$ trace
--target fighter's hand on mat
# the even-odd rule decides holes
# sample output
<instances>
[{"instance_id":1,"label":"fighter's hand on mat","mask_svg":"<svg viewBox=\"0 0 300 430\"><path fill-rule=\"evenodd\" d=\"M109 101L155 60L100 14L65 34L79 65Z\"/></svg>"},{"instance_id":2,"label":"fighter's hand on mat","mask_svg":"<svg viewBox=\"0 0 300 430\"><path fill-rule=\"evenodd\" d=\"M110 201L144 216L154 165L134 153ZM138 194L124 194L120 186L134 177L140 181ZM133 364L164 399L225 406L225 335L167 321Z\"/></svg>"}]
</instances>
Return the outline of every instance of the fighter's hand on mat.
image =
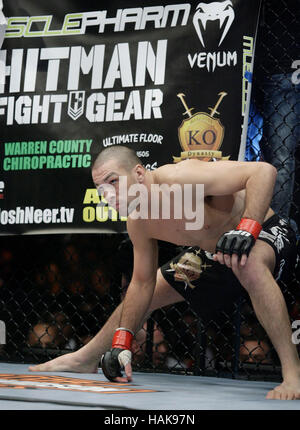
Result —
<instances>
[{"instance_id":1,"label":"fighter's hand on mat","mask_svg":"<svg viewBox=\"0 0 300 430\"><path fill-rule=\"evenodd\" d=\"M216 253L214 256L214 260L229 267L236 267L239 263L242 267L246 264L247 258L258 237L262 227L257 221L243 217L241 221L235 230L228 231L221 236L216 246Z\"/></svg>"},{"instance_id":2,"label":"fighter's hand on mat","mask_svg":"<svg viewBox=\"0 0 300 430\"><path fill-rule=\"evenodd\" d=\"M131 359L132 355L131 351L118 348L113 348L109 351L108 351L102 356L101 363L102 370L107 379L113 382L130 382L132 379L132 374ZM123 368L125 371L126 377L123 377L121 371Z\"/></svg>"},{"instance_id":3,"label":"fighter's hand on mat","mask_svg":"<svg viewBox=\"0 0 300 430\"><path fill-rule=\"evenodd\" d=\"M118 328L115 333L113 338L111 350L106 352L101 359L101 364L103 373L107 379L113 382L130 382L132 379L132 373L131 360L132 354L130 350L133 337L133 333L129 330L124 328ZM123 377L121 370L124 369L126 377Z\"/></svg>"}]
</instances>

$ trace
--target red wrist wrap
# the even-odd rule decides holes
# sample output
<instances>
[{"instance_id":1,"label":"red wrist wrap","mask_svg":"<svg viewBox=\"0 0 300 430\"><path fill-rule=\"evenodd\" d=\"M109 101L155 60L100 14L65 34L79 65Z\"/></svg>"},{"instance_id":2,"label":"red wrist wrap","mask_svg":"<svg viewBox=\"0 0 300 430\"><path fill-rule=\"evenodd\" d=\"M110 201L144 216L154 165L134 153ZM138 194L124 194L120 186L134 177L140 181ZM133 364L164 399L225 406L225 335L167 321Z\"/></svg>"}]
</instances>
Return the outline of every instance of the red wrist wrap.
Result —
<instances>
[{"instance_id":1,"label":"red wrist wrap","mask_svg":"<svg viewBox=\"0 0 300 430\"><path fill-rule=\"evenodd\" d=\"M117 330L114 335L112 343L112 348L117 348L129 350L131 349L131 345L133 336L129 331L123 330Z\"/></svg>"},{"instance_id":2,"label":"red wrist wrap","mask_svg":"<svg viewBox=\"0 0 300 430\"><path fill-rule=\"evenodd\" d=\"M262 226L256 221L249 218L242 218L238 226L237 225L237 230L241 230L246 231L253 235L255 239L257 239L259 235L261 230L262 230Z\"/></svg>"}]
</instances>

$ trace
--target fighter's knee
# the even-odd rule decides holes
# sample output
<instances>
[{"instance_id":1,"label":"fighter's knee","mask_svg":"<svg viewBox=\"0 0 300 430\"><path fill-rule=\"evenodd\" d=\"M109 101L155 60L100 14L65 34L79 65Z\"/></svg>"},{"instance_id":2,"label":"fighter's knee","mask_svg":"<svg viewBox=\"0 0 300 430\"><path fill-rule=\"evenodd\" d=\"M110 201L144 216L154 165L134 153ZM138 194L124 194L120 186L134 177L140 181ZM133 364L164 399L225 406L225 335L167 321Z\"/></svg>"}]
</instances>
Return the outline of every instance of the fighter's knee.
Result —
<instances>
[{"instance_id":1,"label":"fighter's knee","mask_svg":"<svg viewBox=\"0 0 300 430\"><path fill-rule=\"evenodd\" d=\"M261 288L262 282L265 278L268 271L269 271L268 267L264 263L254 256L250 254L248 258L245 266L239 266L235 273L236 276L240 282L243 287L249 292L250 292L257 288Z\"/></svg>"},{"instance_id":2,"label":"fighter's knee","mask_svg":"<svg viewBox=\"0 0 300 430\"><path fill-rule=\"evenodd\" d=\"M162 307L170 305L185 300L165 279L162 274L160 268L157 273L156 285L150 306L149 311L151 312Z\"/></svg>"}]
</instances>

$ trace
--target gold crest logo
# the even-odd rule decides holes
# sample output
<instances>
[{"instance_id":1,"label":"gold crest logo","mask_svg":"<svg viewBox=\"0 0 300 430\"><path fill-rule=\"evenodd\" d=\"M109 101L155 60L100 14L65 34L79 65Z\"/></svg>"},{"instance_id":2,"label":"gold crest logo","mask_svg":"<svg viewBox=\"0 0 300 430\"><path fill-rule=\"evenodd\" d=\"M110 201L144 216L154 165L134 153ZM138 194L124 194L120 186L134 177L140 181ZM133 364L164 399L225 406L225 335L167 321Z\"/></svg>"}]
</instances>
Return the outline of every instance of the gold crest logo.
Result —
<instances>
[{"instance_id":1,"label":"gold crest logo","mask_svg":"<svg viewBox=\"0 0 300 430\"><path fill-rule=\"evenodd\" d=\"M172 157L175 163L188 158L196 158L205 161L209 161L212 159L227 159L230 157L222 157L222 153L220 150L224 136L225 129L220 120L214 116L219 113L217 110L223 99L227 94L225 91L218 94L219 98L214 108L209 108L210 114L202 112L199 112L192 115L193 108L188 108L188 107L184 98L185 94L181 93L177 94L185 109L184 115L188 115L188 119L184 119L178 130L179 141L183 151L179 157Z\"/></svg>"},{"instance_id":2,"label":"gold crest logo","mask_svg":"<svg viewBox=\"0 0 300 430\"><path fill-rule=\"evenodd\" d=\"M194 289L195 287L191 282L198 279L203 271L208 267L212 267L203 262L203 261L199 254L201 252L199 251L195 253L191 252L187 252L181 257L177 263L171 263L169 270L174 272L174 279L177 281L181 281L186 283L190 288Z\"/></svg>"}]
</instances>

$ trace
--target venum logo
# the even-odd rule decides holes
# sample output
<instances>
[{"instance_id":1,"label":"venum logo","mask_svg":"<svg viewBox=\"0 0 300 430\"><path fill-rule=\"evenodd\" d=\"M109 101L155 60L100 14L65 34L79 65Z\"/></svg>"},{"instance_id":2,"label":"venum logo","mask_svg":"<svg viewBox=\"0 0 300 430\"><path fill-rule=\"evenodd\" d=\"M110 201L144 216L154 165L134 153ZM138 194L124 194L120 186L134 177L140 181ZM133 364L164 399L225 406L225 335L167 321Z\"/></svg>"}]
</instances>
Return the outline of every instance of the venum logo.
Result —
<instances>
[{"instance_id":1,"label":"venum logo","mask_svg":"<svg viewBox=\"0 0 300 430\"><path fill-rule=\"evenodd\" d=\"M235 14L231 0L227 0L222 2L212 2L207 4L202 2L197 5L193 18L193 24L201 44L204 49L207 49L207 41L215 40L215 36L209 38L209 30L207 25L208 21L217 21L219 24L219 31L216 49L220 47L227 35L235 18ZM192 69L195 65L199 68L205 68L209 71L214 71L216 67L233 66L237 65L237 52L223 51L216 51L212 52L203 52L192 54L188 54L188 60Z\"/></svg>"},{"instance_id":2,"label":"venum logo","mask_svg":"<svg viewBox=\"0 0 300 430\"><path fill-rule=\"evenodd\" d=\"M221 32L221 36L218 45L219 46L221 45L229 30L234 20L235 16L232 3L230 0L227 0L223 2L213 2L209 4L199 3L196 9L193 19L193 24L202 45L205 49L205 45L203 35L206 30L207 21L219 21L219 28Z\"/></svg>"}]
</instances>

